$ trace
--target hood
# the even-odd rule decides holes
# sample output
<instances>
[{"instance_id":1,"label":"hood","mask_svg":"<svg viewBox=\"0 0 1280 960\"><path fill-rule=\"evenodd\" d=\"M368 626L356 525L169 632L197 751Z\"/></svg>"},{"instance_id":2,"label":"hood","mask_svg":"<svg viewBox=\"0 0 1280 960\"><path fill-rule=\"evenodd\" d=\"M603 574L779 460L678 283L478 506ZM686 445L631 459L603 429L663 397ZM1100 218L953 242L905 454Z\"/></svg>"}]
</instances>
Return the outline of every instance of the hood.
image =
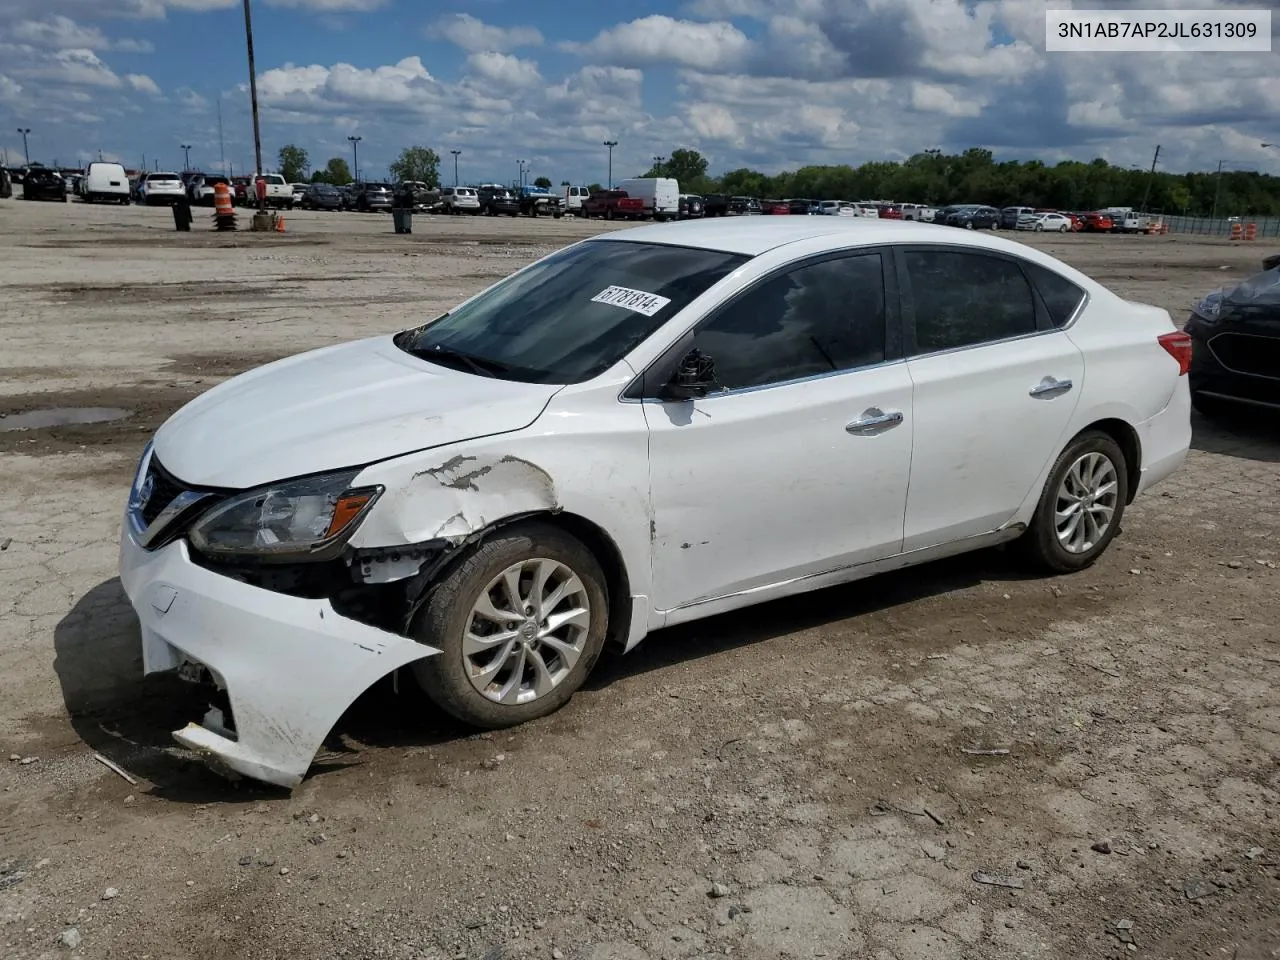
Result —
<instances>
[{"instance_id":1,"label":"hood","mask_svg":"<svg viewBox=\"0 0 1280 960\"><path fill-rule=\"evenodd\" d=\"M185 405L158 429L154 453L169 472L186 483L198 486L245 488L292 477L362 465L434 446L523 429L535 421L560 386L522 383L483 377L432 364L403 352L386 336L320 349L271 363L226 381Z\"/></svg>"}]
</instances>

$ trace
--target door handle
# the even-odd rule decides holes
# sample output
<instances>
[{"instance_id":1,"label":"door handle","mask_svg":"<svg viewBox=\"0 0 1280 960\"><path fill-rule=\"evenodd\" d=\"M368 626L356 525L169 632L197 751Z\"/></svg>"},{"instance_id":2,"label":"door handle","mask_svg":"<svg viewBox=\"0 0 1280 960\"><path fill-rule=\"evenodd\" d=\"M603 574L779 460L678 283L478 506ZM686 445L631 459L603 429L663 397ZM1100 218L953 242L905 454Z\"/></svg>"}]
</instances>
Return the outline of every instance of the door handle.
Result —
<instances>
[{"instance_id":1,"label":"door handle","mask_svg":"<svg viewBox=\"0 0 1280 960\"><path fill-rule=\"evenodd\" d=\"M863 412L860 418L847 424L845 428L848 433L855 435L873 435L900 425L904 420L904 414L900 411L883 412L879 407L871 407Z\"/></svg>"},{"instance_id":2,"label":"door handle","mask_svg":"<svg viewBox=\"0 0 1280 960\"><path fill-rule=\"evenodd\" d=\"M1072 389L1073 381L1069 379L1059 380L1051 376L1046 376L1028 392L1031 397L1044 397L1051 398L1065 393Z\"/></svg>"}]
</instances>

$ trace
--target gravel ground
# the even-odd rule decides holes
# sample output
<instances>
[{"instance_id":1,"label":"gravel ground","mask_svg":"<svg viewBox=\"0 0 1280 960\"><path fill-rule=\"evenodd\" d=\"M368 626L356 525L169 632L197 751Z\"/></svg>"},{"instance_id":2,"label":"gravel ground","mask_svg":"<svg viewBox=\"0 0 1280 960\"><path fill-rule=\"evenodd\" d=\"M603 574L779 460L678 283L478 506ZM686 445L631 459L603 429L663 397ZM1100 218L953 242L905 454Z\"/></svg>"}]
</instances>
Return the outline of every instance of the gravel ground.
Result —
<instances>
[{"instance_id":1,"label":"gravel ground","mask_svg":"<svg viewBox=\"0 0 1280 960\"><path fill-rule=\"evenodd\" d=\"M586 689L559 714L508 733L476 735L449 722L407 686L375 688L346 714L312 775L293 794L218 779L173 745L167 733L204 709L163 677L141 682L136 624L114 575L119 518L130 473L147 435L181 403L231 374L292 352L411 325L541 254L604 226L572 221L417 218L412 237L394 236L387 216L292 213L285 235L175 233L167 210L0 202L0 451L6 480L0 499L0 952L7 958L437 958L627 960L721 956L876 960L1128 957L1257 959L1280 956L1280 570L1280 430L1268 423L1196 424L1186 467L1126 513L1125 531L1095 568L1067 578L1028 578L1005 552L978 554L654 634L631 655L604 661ZM1126 295L1184 314L1192 296L1256 270L1263 248L1194 239L1067 236L1033 240ZM5 429L9 417L53 407L118 408L124 419L35 430ZM134 785L92 759L95 751L121 765Z\"/></svg>"}]
</instances>

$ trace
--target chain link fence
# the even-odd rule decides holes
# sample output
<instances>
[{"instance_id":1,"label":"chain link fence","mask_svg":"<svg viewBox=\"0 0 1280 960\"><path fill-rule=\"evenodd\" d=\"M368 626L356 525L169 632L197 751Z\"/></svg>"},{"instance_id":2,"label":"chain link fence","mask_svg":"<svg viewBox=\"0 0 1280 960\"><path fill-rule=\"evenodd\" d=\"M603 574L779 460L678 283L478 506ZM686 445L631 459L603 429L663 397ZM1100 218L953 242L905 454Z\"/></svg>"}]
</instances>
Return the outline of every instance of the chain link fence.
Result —
<instances>
[{"instance_id":1,"label":"chain link fence","mask_svg":"<svg viewBox=\"0 0 1280 960\"><path fill-rule=\"evenodd\" d=\"M1236 219L1158 215L1167 228L1169 233L1223 237L1227 238L1231 236L1233 226L1239 225L1242 231L1251 223L1255 225L1257 239L1280 237L1280 217L1262 217L1242 216Z\"/></svg>"}]
</instances>

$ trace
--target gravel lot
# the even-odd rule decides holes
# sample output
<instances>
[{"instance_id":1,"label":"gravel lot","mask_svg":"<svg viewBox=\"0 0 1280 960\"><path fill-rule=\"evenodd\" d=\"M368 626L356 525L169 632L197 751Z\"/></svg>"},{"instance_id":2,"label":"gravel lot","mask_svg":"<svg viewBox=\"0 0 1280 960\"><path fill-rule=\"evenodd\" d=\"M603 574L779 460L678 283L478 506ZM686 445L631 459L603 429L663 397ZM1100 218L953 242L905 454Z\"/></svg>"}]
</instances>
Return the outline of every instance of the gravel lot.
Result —
<instances>
[{"instance_id":1,"label":"gravel lot","mask_svg":"<svg viewBox=\"0 0 1280 960\"><path fill-rule=\"evenodd\" d=\"M658 633L627 657L606 661L574 703L553 717L510 732L477 736L448 722L409 688L377 687L342 719L323 760L293 795L218 779L172 745L167 733L204 709L163 677L141 682L135 622L114 576L119 517L132 468L148 434L177 406L227 376L288 353L410 325L599 224L417 217L413 237L394 236L388 216L291 213L284 236L197 232L176 234L167 210L0 202L0 463L0 954L8 958L439 958L621 960L722 956L754 958L1259 958L1280 956L1280 511L1280 432L1273 423L1197 424L1186 467L1126 513L1125 531L1095 569L1058 579L1027 578L1005 553L980 554ZM1268 247L1172 237L1063 237L1033 240L1131 298L1157 303L1182 317L1192 296L1254 271ZM51 407L119 408L131 414L115 421L33 430L6 429L10 416ZM97 750L138 780L133 786L92 758Z\"/></svg>"}]
</instances>

